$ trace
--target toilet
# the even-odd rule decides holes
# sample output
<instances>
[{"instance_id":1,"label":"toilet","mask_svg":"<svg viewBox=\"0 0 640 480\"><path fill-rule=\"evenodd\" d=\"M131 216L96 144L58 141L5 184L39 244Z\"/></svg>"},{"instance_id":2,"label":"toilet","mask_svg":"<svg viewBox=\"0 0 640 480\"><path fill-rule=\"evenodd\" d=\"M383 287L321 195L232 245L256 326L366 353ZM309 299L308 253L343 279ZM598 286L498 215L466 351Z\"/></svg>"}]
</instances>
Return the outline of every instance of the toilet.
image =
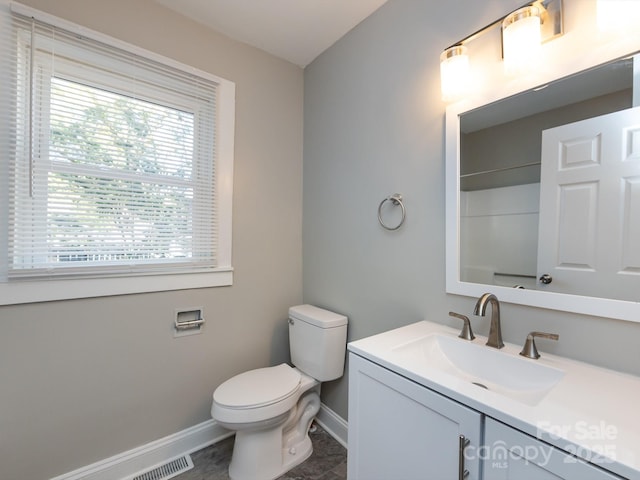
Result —
<instances>
[{"instance_id":1,"label":"toilet","mask_svg":"<svg viewBox=\"0 0 640 480\"><path fill-rule=\"evenodd\" d=\"M313 451L308 432L310 425L320 407L320 383L340 378L343 374L346 349L347 317L310 305L306 304L290 307L288 316L290 353L293 367L284 363L276 366L251 370L235 376L221 384L214 392L211 415L218 424L236 432L232 457L229 469L229 477L233 480L271 480L277 478L309 457Z\"/></svg>"}]
</instances>

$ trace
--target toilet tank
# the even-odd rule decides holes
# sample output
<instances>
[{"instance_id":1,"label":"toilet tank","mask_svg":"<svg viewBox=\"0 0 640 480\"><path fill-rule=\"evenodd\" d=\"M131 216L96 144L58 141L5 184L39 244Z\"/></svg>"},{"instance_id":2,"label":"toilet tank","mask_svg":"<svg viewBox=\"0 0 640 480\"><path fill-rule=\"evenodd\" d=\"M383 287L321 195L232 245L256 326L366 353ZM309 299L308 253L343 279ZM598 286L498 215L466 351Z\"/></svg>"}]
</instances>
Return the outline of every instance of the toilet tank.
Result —
<instances>
[{"instance_id":1,"label":"toilet tank","mask_svg":"<svg viewBox=\"0 0 640 480\"><path fill-rule=\"evenodd\" d=\"M321 382L333 380L339 378L343 375L346 350L347 317L333 312L306 304L289 308L289 341L292 364L308 375Z\"/></svg>"}]
</instances>

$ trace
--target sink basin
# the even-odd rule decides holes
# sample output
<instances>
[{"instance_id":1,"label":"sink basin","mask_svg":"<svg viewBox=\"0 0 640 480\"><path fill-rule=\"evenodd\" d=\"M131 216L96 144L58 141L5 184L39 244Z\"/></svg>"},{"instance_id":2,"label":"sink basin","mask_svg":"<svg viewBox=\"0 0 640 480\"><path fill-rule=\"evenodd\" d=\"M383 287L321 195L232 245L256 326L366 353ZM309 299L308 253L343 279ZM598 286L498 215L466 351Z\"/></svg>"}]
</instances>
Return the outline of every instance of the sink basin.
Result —
<instances>
[{"instance_id":1,"label":"sink basin","mask_svg":"<svg viewBox=\"0 0 640 480\"><path fill-rule=\"evenodd\" d=\"M456 337L434 333L393 348L393 353L409 361L426 362L427 368L435 369L484 389L504 395L529 405L536 405L560 380L564 375L563 371L523 358L512 352L494 349L483 344L473 343Z\"/></svg>"}]
</instances>

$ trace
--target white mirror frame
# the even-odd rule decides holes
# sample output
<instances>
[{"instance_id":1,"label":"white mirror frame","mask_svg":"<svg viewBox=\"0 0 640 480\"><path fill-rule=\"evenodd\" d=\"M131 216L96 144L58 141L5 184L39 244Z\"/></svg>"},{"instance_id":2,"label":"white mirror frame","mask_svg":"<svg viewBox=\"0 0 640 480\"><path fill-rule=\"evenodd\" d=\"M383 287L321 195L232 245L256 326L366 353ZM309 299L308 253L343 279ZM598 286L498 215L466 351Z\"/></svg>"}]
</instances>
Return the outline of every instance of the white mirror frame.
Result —
<instances>
[{"instance_id":1,"label":"white mirror frame","mask_svg":"<svg viewBox=\"0 0 640 480\"><path fill-rule=\"evenodd\" d=\"M460 280L460 263L459 259L460 245L460 124L459 119L461 114L492 102L526 91L530 89L613 60L638 49L625 44L610 50L608 56L594 55L586 60L582 58L580 62L574 62L562 69L558 69L554 78L545 79L539 78L525 88L508 92L502 91L450 105L446 111L445 156L446 166L446 293L477 297L487 292L495 294L502 302L623 320L640 322L640 303L634 302L526 289L509 288L501 286L464 282Z\"/></svg>"}]
</instances>

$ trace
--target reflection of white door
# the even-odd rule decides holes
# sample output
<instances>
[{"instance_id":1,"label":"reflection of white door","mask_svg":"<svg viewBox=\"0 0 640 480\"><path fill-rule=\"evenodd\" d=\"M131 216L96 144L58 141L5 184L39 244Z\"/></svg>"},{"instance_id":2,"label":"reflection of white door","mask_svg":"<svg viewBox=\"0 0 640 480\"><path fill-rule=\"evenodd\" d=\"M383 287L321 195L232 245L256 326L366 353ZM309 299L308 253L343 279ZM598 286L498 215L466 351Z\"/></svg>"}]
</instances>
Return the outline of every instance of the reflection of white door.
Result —
<instances>
[{"instance_id":1,"label":"reflection of white door","mask_svg":"<svg viewBox=\"0 0 640 480\"><path fill-rule=\"evenodd\" d=\"M640 301L640 107L638 107L545 130L542 134L542 153L538 258L538 275L549 274L554 279L548 289L557 292Z\"/></svg>"}]
</instances>

